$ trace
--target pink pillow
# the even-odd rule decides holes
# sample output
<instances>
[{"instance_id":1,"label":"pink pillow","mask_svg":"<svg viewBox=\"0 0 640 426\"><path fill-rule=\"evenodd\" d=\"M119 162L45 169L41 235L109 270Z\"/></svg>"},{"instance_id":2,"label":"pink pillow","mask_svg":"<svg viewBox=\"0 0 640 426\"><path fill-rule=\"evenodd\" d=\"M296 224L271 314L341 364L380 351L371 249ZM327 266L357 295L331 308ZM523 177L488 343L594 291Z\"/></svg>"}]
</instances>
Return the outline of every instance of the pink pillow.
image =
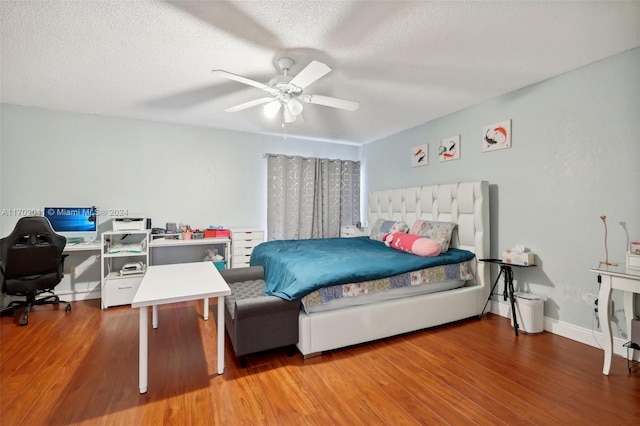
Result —
<instances>
[{"instance_id":1,"label":"pink pillow","mask_svg":"<svg viewBox=\"0 0 640 426\"><path fill-rule=\"evenodd\" d=\"M391 233L383 236L383 240L386 245L395 249L421 256L438 256L441 252L441 247L439 243L428 238L418 236L413 234L397 233Z\"/></svg>"}]
</instances>

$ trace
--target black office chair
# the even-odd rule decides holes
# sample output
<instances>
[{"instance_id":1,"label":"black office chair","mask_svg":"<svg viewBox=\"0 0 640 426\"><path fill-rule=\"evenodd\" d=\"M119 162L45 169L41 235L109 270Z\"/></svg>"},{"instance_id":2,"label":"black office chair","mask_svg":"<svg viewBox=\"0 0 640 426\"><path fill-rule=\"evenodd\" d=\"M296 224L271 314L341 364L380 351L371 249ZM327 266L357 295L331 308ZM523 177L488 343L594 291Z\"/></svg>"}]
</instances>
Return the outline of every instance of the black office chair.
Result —
<instances>
[{"instance_id":1,"label":"black office chair","mask_svg":"<svg viewBox=\"0 0 640 426\"><path fill-rule=\"evenodd\" d=\"M7 295L26 297L26 301L13 301L7 306L1 309L0 313L13 315L14 308L26 307L19 324L27 326L30 309L35 305L66 303L65 312L71 311L71 306L69 302L61 301L57 295L53 294L54 287L62 280L64 255L62 253L66 244L66 238L56 233L52 228L47 218L41 216L21 217L11 234L0 240L0 271L3 277L2 290ZM36 299L41 293L52 293L44 298Z\"/></svg>"}]
</instances>

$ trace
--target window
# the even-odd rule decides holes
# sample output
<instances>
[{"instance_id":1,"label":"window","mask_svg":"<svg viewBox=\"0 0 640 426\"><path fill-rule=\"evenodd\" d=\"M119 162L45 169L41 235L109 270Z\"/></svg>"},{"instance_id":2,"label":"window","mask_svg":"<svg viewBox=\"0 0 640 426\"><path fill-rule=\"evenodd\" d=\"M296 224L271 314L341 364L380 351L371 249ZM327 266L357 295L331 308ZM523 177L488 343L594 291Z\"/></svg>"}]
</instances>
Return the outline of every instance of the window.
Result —
<instances>
[{"instance_id":1,"label":"window","mask_svg":"<svg viewBox=\"0 0 640 426\"><path fill-rule=\"evenodd\" d=\"M268 155L267 175L268 179L267 210L268 240L287 239L328 238L340 236L340 226L356 224L360 220L360 162L314 158L295 157L280 155Z\"/></svg>"}]
</instances>

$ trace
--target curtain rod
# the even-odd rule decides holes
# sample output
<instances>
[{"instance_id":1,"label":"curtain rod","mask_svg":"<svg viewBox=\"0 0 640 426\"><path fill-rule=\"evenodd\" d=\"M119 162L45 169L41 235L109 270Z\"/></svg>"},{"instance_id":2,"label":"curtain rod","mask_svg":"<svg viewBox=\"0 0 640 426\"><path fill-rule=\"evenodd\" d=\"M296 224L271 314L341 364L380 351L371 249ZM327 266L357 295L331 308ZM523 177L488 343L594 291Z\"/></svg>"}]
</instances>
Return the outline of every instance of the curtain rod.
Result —
<instances>
[{"instance_id":1,"label":"curtain rod","mask_svg":"<svg viewBox=\"0 0 640 426\"><path fill-rule=\"evenodd\" d=\"M327 160L331 162L338 162L351 161L355 163L359 163L361 161L355 160L332 159L324 158L313 157L295 156L281 154L265 153L261 155L262 158L275 157L284 157L287 159L293 159L298 157L304 160L314 160L316 159Z\"/></svg>"}]
</instances>

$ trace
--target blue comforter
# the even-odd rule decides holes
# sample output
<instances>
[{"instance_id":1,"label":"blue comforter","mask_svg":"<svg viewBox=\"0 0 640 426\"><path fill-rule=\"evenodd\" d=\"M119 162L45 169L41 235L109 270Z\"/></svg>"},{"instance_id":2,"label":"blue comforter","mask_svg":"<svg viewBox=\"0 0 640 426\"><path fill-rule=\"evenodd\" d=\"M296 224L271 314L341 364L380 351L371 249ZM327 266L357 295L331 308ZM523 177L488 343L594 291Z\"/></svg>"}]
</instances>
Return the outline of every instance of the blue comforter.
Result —
<instances>
[{"instance_id":1,"label":"blue comforter","mask_svg":"<svg viewBox=\"0 0 640 426\"><path fill-rule=\"evenodd\" d=\"M277 240L263 243L254 248L251 257L251 266L264 266L266 286L265 295L273 295L286 300L296 300L319 288L340 284L355 283L388 277L415 270L471 260L475 255L469 251L451 248L448 252L435 257L422 257L393 249L378 241L372 240L366 237L340 238L297 240Z\"/></svg>"}]
</instances>

